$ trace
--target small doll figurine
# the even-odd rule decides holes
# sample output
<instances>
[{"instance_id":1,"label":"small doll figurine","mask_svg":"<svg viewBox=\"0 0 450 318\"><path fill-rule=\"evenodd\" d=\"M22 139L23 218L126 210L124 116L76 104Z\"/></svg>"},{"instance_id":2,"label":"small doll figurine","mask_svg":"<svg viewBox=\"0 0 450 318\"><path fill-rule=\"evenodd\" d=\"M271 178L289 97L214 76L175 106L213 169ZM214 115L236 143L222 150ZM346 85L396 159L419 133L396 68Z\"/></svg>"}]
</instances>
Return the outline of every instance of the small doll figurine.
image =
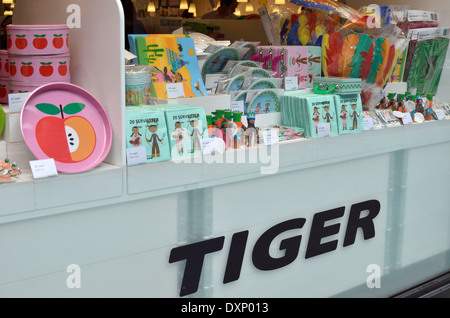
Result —
<instances>
[{"instance_id":1,"label":"small doll figurine","mask_svg":"<svg viewBox=\"0 0 450 318\"><path fill-rule=\"evenodd\" d=\"M397 97L397 108L396 110L403 113L407 112L406 107L404 105L404 95L402 94L398 94Z\"/></svg>"},{"instance_id":2,"label":"small doll figurine","mask_svg":"<svg viewBox=\"0 0 450 318\"><path fill-rule=\"evenodd\" d=\"M425 120L427 121L431 121L433 112L433 95L431 94L427 94L428 104L428 106L426 110L425 111Z\"/></svg>"},{"instance_id":3,"label":"small doll figurine","mask_svg":"<svg viewBox=\"0 0 450 318\"><path fill-rule=\"evenodd\" d=\"M391 109L393 111L397 110L397 104L395 99L395 95L397 94L393 93L390 93L392 94L388 94L389 101L387 107L387 109Z\"/></svg>"},{"instance_id":4,"label":"small doll figurine","mask_svg":"<svg viewBox=\"0 0 450 318\"><path fill-rule=\"evenodd\" d=\"M378 109L386 109L387 107L386 97L383 97L380 102L378 106L375 107Z\"/></svg>"},{"instance_id":5,"label":"small doll figurine","mask_svg":"<svg viewBox=\"0 0 450 318\"><path fill-rule=\"evenodd\" d=\"M247 147L251 147L256 145L258 142L258 129L255 125L255 118L253 117L248 117L247 120L248 125L247 127L243 126L245 131L244 136L245 134L245 143Z\"/></svg>"},{"instance_id":6,"label":"small doll figurine","mask_svg":"<svg viewBox=\"0 0 450 318\"><path fill-rule=\"evenodd\" d=\"M424 110L423 101L421 96L417 96L416 99L416 113L422 113L420 114L425 115Z\"/></svg>"}]
</instances>

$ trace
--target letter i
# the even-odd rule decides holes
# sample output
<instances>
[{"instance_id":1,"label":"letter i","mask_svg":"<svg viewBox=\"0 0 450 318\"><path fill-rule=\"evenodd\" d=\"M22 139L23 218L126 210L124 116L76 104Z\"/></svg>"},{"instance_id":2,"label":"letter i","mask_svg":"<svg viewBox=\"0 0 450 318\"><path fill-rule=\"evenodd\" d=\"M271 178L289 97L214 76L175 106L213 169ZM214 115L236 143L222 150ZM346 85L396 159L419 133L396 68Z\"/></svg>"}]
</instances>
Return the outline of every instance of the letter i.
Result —
<instances>
[{"instance_id":1,"label":"letter i","mask_svg":"<svg viewBox=\"0 0 450 318\"><path fill-rule=\"evenodd\" d=\"M224 277L223 283L225 284L239 279L241 271L243 259L247 241L249 231L242 231L244 232L235 233L232 238L231 244L226 267Z\"/></svg>"}]
</instances>

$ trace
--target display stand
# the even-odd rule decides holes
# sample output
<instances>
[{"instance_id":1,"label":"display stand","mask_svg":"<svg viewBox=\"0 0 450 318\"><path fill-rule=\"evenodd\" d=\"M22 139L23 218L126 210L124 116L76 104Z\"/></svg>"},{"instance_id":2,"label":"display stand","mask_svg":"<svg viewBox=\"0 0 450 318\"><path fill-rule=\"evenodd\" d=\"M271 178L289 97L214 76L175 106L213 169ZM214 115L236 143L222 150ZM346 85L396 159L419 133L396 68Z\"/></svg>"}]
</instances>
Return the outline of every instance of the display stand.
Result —
<instances>
[{"instance_id":1,"label":"display stand","mask_svg":"<svg viewBox=\"0 0 450 318\"><path fill-rule=\"evenodd\" d=\"M165 162L126 167L124 136L124 99L123 16L119 1L22 0L16 5L14 23L66 23L68 5L80 5L82 28L70 30L73 82L92 92L106 108L113 124L114 146L104 164L90 172L38 180L25 173L16 184L1 185L0 232L0 297L178 297L183 294L182 280L185 274L185 261L169 262L172 249L194 243L223 237L223 247L205 255L198 289L186 297L330 297L337 295L356 297L384 297L449 268L448 213L446 192L450 184L450 172L439 163L450 155L450 121L439 121L363 132L358 134L294 141L268 147L261 145L251 149L242 149L186 162ZM279 243L302 234L295 259L290 263L271 271L258 269L252 256L259 238L269 229L281 223L298 218L305 218L305 226L277 235L268 252L276 260L287 253ZM352 245L343 246L352 206L369 200L379 201L381 210L373 221L375 236L368 238L359 230ZM336 243L335 249L314 257L306 257L315 218L337 208L344 213L324 222L331 232L323 237L323 241ZM248 235L242 254L240 271L237 280L223 283L231 248L236 248L235 233ZM379 266L382 284L379 288L369 288L367 284L369 265ZM411 266L429 262L420 272L409 273ZM230 154L242 160L232 162ZM389 274L389 284L382 281Z\"/></svg>"}]
</instances>

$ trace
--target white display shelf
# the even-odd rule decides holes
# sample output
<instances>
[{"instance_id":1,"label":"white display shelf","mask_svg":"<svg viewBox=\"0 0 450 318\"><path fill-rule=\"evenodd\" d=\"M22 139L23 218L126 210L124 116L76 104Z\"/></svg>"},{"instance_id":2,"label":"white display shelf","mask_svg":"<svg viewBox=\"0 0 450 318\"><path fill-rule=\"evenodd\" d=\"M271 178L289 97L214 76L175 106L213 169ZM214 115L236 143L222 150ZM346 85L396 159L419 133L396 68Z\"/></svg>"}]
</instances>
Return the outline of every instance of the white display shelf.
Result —
<instances>
[{"instance_id":1,"label":"white display shelf","mask_svg":"<svg viewBox=\"0 0 450 318\"><path fill-rule=\"evenodd\" d=\"M94 2L42 0L38 2L25 0L16 5L13 23L19 24L57 24L71 21L73 12L67 9L74 4L79 5L82 25L70 29L71 48L72 82L85 88L98 98L109 114L113 127L114 140L111 152L103 165L89 172L73 175L61 174L57 177L43 180L34 180L26 171L17 184L4 186L0 195L5 199L15 193L18 198L22 198L17 206L11 203L0 209L4 221L41 215L68 212L84 206L90 207L174 193L217 185L264 177L262 169L277 163L277 173L282 173L327 164L441 142L449 141L450 122L436 122L364 132L358 134L288 142L279 145L278 163L249 162L253 152L260 153L261 147L249 150L228 151L217 164L205 157L201 163L176 163L172 161L128 167L126 165L123 127L125 110L123 40L123 13L120 8L120 2L103 0ZM10 121L6 134L13 142L7 142L8 153L17 148L23 169L27 169L26 163L33 158L20 140L18 124L19 113L9 114ZM159 103L180 103L196 106L204 106L207 114L219 107L226 108L230 103L230 95L211 95L213 96L175 100L158 100ZM281 123L280 113L259 115L258 127ZM244 163L230 163L226 156L244 153ZM112 17L106 23L98 23L98 12ZM51 16L46 14L50 7L56 13ZM68 193L77 193L72 198Z\"/></svg>"},{"instance_id":2,"label":"white display shelf","mask_svg":"<svg viewBox=\"0 0 450 318\"><path fill-rule=\"evenodd\" d=\"M277 147L271 148L274 153L270 153L264 145L251 148L230 149L224 153L212 156L196 157L182 161L171 161L127 167L124 169L119 166L104 164L89 172L77 174L60 174L56 177L34 180L29 170L25 170L16 184L1 185L0 200L5 203L0 209L1 222L35 217L50 214L66 213L84 207L92 207L131 201L141 198L155 197L159 196L265 177L271 174L263 171L271 166L279 174L350 160L360 159L386 153L443 143L450 141L450 121L444 120L380 129L352 134L313 139L302 139L280 143Z\"/></svg>"},{"instance_id":3,"label":"white display shelf","mask_svg":"<svg viewBox=\"0 0 450 318\"><path fill-rule=\"evenodd\" d=\"M257 147L248 149L229 150L221 155L216 154L214 157L194 158L186 162L176 163L172 161L152 164L146 164L127 168L127 184L128 194L146 193L151 196L155 194L159 195L160 191L165 189L169 193L202 188L264 177L269 174L261 172L275 164L277 159L279 164L276 173L283 173L345 161L358 159L396 151L425 146L450 141L450 121L435 121L405 126L401 126L361 132L356 134L341 135L316 139L301 139L279 143L279 157L270 161L270 152L264 163L259 157L255 163L249 159L262 152L266 154L265 146L261 145ZM238 153L245 153L239 158L247 158L241 163L237 163ZM226 158L233 155L234 161ZM158 179L158 183L149 181Z\"/></svg>"}]
</instances>

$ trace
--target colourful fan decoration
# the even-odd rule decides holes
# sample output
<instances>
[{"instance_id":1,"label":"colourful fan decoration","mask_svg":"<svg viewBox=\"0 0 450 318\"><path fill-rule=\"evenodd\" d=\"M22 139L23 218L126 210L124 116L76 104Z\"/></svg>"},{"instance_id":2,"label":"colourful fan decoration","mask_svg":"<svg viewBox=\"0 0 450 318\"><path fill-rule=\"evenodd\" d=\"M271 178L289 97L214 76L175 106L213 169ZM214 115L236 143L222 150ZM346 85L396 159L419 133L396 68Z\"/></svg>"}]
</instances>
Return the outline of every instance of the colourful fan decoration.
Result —
<instances>
[{"instance_id":1,"label":"colourful fan decoration","mask_svg":"<svg viewBox=\"0 0 450 318\"><path fill-rule=\"evenodd\" d=\"M290 2L298 5L312 9L319 9L332 12L338 14L342 17L351 21L356 21L362 18L362 14L356 10L342 3L336 1L328 0L291 0Z\"/></svg>"},{"instance_id":2,"label":"colourful fan decoration","mask_svg":"<svg viewBox=\"0 0 450 318\"><path fill-rule=\"evenodd\" d=\"M339 77L350 77L350 74L353 68L352 62L354 53L357 45L358 45L359 39L357 35L353 33L346 35L343 43L339 59Z\"/></svg>"},{"instance_id":3,"label":"colourful fan decoration","mask_svg":"<svg viewBox=\"0 0 450 318\"><path fill-rule=\"evenodd\" d=\"M322 69L325 77L339 77L339 71L340 55L343 45L342 34L338 32L332 32L334 33L324 35L322 41Z\"/></svg>"}]
</instances>

